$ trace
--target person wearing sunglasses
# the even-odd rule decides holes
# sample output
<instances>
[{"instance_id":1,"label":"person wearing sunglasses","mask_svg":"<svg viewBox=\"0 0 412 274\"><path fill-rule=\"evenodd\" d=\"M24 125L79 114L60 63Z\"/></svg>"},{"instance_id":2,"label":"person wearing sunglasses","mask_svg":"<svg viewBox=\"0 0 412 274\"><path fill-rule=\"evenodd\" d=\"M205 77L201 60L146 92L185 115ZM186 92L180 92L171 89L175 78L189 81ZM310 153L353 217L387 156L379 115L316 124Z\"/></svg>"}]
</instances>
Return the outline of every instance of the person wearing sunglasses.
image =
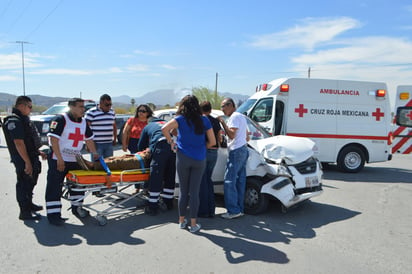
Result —
<instances>
[{"instance_id":1,"label":"person wearing sunglasses","mask_svg":"<svg viewBox=\"0 0 412 274\"><path fill-rule=\"evenodd\" d=\"M228 137L228 156L226 170L224 177L224 195L225 205L227 212L221 215L222 218L229 219L237 218L244 215L244 198L246 186L246 164L249 154L247 146L248 137L247 128L247 121L244 115L236 111L236 107L232 98L225 98L221 104L221 109L225 115L230 117L227 123L225 121L222 117L218 118L222 125Z\"/></svg>"},{"instance_id":2,"label":"person wearing sunglasses","mask_svg":"<svg viewBox=\"0 0 412 274\"><path fill-rule=\"evenodd\" d=\"M33 203L33 191L41 171L41 163L39 160L39 154L43 159L47 158L45 154L38 150L41 146L39 133L34 125L30 120L29 116L32 110L32 101L30 97L26 96L19 96L12 111L12 115L8 116L4 119L3 130L10 155L11 161L15 167L17 177L16 190L16 196L20 209L19 220L36 220L40 219L40 215L35 212L42 210L42 206Z\"/></svg>"},{"instance_id":3,"label":"person wearing sunglasses","mask_svg":"<svg viewBox=\"0 0 412 274\"><path fill-rule=\"evenodd\" d=\"M122 148L124 152L130 151L130 153L135 154L138 150L138 143L143 129L148 123L148 119L153 116L153 112L150 107L146 104L139 104L136 109L135 116L128 119L125 126L123 130L122 143Z\"/></svg>"},{"instance_id":4,"label":"person wearing sunglasses","mask_svg":"<svg viewBox=\"0 0 412 274\"><path fill-rule=\"evenodd\" d=\"M88 110L85 116L87 123L92 130L94 135L94 140L96 147L97 153L104 158L113 156L113 148L116 144L117 133L117 129L115 121L115 112L112 108L112 102L111 97L107 94L103 94L100 98L99 105L95 107Z\"/></svg>"}]
</instances>

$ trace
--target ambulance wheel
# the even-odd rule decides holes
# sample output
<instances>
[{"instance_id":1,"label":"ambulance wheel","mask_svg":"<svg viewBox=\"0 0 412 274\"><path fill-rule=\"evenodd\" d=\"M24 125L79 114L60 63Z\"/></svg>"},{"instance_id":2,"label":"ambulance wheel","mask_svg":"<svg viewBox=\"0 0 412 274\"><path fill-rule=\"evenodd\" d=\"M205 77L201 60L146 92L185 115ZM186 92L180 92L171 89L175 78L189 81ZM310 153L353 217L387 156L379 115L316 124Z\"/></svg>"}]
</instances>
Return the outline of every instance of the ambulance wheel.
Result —
<instances>
[{"instance_id":1,"label":"ambulance wheel","mask_svg":"<svg viewBox=\"0 0 412 274\"><path fill-rule=\"evenodd\" d=\"M96 221L97 220L99 225L102 226L106 225L107 223L107 218L105 216L97 215L96 217Z\"/></svg>"},{"instance_id":2,"label":"ambulance wheel","mask_svg":"<svg viewBox=\"0 0 412 274\"><path fill-rule=\"evenodd\" d=\"M244 203L244 207L245 213L252 215L255 215L260 213L266 210L268 205L268 198L265 193L261 193L261 183L258 179L254 178L247 178L246 186Z\"/></svg>"},{"instance_id":3,"label":"ambulance wheel","mask_svg":"<svg viewBox=\"0 0 412 274\"><path fill-rule=\"evenodd\" d=\"M341 150L338 157L337 164L338 168L345 172L352 173L356 173L363 169L365 162L365 155L363 151L359 148L355 146L349 146Z\"/></svg>"}]
</instances>

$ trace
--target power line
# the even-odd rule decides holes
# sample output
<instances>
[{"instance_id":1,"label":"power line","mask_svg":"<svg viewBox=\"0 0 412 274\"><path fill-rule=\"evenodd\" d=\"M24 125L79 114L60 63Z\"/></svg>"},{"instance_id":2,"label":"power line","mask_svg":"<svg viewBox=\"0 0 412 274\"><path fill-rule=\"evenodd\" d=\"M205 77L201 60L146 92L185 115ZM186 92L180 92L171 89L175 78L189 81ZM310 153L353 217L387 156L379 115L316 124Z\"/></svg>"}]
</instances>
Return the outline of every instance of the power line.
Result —
<instances>
[{"instance_id":1,"label":"power line","mask_svg":"<svg viewBox=\"0 0 412 274\"><path fill-rule=\"evenodd\" d=\"M40 22L26 37L27 40L33 33L37 31L44 22L50 17L61 4L63 1L64 0L60 0L54 8L43 18Z\"/></svg>"}]
</instances>

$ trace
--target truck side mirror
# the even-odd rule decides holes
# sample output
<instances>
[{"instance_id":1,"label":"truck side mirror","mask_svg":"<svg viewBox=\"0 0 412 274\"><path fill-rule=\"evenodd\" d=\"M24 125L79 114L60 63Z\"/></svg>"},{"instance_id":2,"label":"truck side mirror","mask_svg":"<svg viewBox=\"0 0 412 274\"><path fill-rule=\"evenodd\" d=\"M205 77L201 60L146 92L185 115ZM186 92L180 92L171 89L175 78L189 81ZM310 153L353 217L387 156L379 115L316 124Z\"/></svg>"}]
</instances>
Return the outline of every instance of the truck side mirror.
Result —
<instances>
[{"instance_id":1,"label":"truck side mirror","mask_svg":"<svg viewBox=\"0 0 412 274\"><path fill-rule=\"evenodd\" d=\"M398 107L397 109L396 120L396 124L402 126L408 127L412 127L412 107Z\"/></svg>"}]
</instances>

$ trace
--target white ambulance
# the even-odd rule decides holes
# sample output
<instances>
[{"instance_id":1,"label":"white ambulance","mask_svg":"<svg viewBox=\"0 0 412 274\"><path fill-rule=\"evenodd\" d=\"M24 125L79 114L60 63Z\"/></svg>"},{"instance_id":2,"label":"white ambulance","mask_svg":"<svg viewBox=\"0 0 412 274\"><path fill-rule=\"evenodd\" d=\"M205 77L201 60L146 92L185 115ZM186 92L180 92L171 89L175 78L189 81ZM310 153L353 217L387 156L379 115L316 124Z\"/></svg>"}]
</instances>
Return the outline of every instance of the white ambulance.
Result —
<instances>
[{"instance_id":1,"label":"white ambulance","mask_svg":"<svg viewBox=\"0 0 412 274\"><path fill-rule=\"evenodd\" d=\"M408 114L412 112L412 85L401 85L397 87L397 91L395 105L395 111L396 115L395 119L398 119L397 125L394 126L393 131L393 140L392 153L408 154L412 152L412 127L407 125L412 119L412 115ZM404 110L406 114L400 115L400 110Z\"/></svg>"},{"instance_id":2,"label":"white ambulance","mask_svg":"<svg viewBox=\"0 0 412 274\"><path fill-rule=\"evenodd\" d=\"M317 158L322 162L329 163L336 163L340 169L346 172L358 172L363 168L365 163L378 162L391 160L391 112L389 98L386 84L379 82L370 82L339 80L292 78L282 78L258 86L255 93L236 110L246 114L266 129L273 135L285 135L311 138L316 143L318 150Z\"/></svg>"}]
</instances>

